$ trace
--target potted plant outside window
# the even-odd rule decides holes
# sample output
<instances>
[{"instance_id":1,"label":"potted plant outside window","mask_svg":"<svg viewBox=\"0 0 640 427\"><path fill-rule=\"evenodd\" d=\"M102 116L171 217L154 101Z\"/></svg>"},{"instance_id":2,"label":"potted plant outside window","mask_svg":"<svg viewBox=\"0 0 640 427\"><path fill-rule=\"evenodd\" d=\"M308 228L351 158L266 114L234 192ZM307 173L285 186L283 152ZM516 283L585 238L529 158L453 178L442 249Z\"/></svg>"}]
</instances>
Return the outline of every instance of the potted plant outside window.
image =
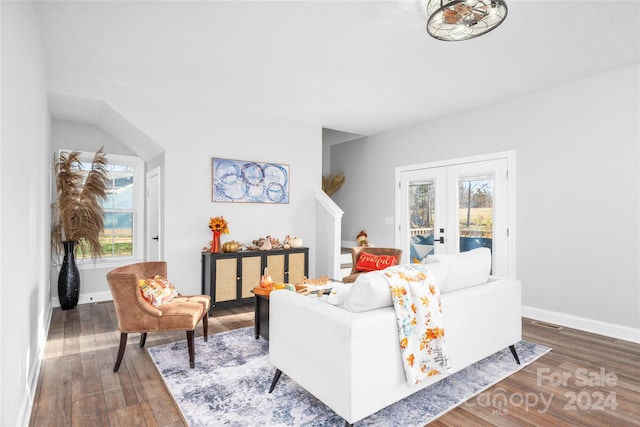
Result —
<instances>
[{"instance_id":1,"label":"potted plant outside window","mask_svg":"<svg viewBox=\"0 0 640 427\"><path fill-rule=\"evenodd\" d=\"M80 152L61 153L54 156L54 165L57 199L53 204L52 233L52 251L58 259L62 253L64 256L58 280L58 292L61 308L65 310L76 308L78 302L80 282L79 272L75 260L75 252L79 251L95 260L102 256L102 247L99 239L104 227L102 200L106 200L109 183L106 155L101 147L95 154L89 170L83 170Z\"/></svg>"}]
</instances>

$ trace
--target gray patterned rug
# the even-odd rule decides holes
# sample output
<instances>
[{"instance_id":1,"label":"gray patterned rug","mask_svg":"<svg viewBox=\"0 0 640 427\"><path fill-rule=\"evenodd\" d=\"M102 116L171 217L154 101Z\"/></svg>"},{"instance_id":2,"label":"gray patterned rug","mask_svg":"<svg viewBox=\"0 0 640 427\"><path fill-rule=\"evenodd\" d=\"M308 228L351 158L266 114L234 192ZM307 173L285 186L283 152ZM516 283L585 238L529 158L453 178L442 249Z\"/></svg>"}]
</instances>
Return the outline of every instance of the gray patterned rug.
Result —
<instances>
[{"instance_id":1,"label":"gray patterned rug","mask_svg":"<svg viewBox=\"0 0 640 427\"><path fill-rule=\"evenodd\" d=\"M344 426L344 420L290 379L284 374L272 394L267 393L276 368L268 362L268 342L262 339L255 340L253 327L249 327L208 336L209 340L206 344L200 336L195 340L196 367L189 369L186 341L182 341L148 348L149 353L168 388L190 426ZM358 422L355 426L393 426L402 419L402 426L412 425L423 426L434 419L480 393L548 352L551 348L521 340L516 346L522 365L516 364L508 348L458 372ZM414 420L408 420L407 415L414 415Z\"/></svg>"}]
</instances>

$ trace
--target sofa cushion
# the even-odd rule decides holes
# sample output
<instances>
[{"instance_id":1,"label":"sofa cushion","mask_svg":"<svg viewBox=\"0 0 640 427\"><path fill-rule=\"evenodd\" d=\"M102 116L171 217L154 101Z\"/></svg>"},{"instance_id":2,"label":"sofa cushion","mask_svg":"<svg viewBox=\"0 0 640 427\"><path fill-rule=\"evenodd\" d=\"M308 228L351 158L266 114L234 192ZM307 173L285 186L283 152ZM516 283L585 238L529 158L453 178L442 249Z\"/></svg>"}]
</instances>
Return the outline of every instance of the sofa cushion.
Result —
<instances>
[{"instance_id":1,"label":"sofa cushion","mask_svg":"<svg viewBox=\"0 0 640 427\"><path fill-rule=\"evenodd\" d=\"M446 267L446 280L442 282L439 280L438 273L434 272L440 286L441 293L450 292L460 289L485 283L488 281L489 276L491 269L491 252L489 248L482 247L458 254L448 254L428 255L425 262L427 264L439 263Z\"/></svg>"},{"instance_id":2,"label":"sofa cushion","mask_svg":"<svg viewBox=\"0 0 640 427\"><path fill-rule=\"evenodd\" d=\"M382 270L386 268L397 264L397 257L392 255L374 255L364 251L362 251L359 256L355 267L357 271L362 272L367 272L371 271Z\"/></svg>"},{"instance_id":3,"label":"sofa cushion","mask_svg":"<svg viewBox=\"0 0 640 427\"><path fill-rule=\"evenodd\" d=\"M448 275L448 267L444 264L437 262L435 263L431 263L426 266L430 271L433 275L440 291L442 294L442 289L445 288L446 290Z\"/></svg>"},{"instance_id":4,"label":"sofa cushion","mask_svg":"<svg viewBox=\"0 0 640 427\"><path fill-rule=\"evenodd\" d=\"M373 271L366 273L360 274L352 285L343 302L340 306L345 309L354 312L362 312L376 309L384 307L392 306L392 301L388 283L386 279L381 271Z\"/></svg>"},{"instance_id":5,"label":"sofa cushion","mask_svg":"<svg viewBox=\"0 0 640 427\"><path fill-rule=\"evenodd\" d=\"M178 296L178 292L171 282L162 276L157 275L152 278L144 279L139 279L140 292L143 298L151 305L156 308Z\"/></svg>"}]
</instances>

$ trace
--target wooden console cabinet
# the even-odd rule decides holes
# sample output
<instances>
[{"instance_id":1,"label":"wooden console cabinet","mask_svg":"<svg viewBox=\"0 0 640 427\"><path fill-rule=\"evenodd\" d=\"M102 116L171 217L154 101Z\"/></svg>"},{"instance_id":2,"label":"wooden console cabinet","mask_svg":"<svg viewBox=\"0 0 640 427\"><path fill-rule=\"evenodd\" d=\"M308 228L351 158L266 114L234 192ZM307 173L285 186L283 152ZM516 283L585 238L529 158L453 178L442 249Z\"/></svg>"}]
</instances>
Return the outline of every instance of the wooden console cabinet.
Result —
<instances>
[{"instance_id":1,"label":"wooden console cabinet","mask_svg":"<svg viewBox=\"0 0 640 427\"><path fill-rule=\"evenodd\" d=\"M260 278L266 267L274 282L289 283L300 283L308 273L308 248L296 248L265 251L245 251L233 253L216 253L202 252L202 293L211 295L212 299L211 310L214 306L227 307L251 302L253 297L251 291L254 287L259 286ZM210 309L210 315L214 314Z\"/></svg>"}]
</instances>

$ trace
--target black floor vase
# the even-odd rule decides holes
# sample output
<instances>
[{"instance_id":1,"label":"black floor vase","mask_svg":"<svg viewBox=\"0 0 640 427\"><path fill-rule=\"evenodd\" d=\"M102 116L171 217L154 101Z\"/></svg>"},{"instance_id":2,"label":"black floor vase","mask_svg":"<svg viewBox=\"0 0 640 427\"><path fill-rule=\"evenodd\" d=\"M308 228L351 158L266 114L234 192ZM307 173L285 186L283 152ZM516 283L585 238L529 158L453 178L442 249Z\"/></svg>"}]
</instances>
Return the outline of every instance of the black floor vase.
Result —
<instances>
[{"instance_id":1,"label":"black floor vase","mask_svg":"<svg viewBox=\"0 0 640 427\"><path fill-rule=\"evenodd\" d=\"M64 258L58 280L58 292L60 304L62 309L65 310L73 309L77 306L79 297L80 278L79 271L76 264L74 253L75 242L71 241L63 241L64 249Z\"/></svg>"}]
</instances>

